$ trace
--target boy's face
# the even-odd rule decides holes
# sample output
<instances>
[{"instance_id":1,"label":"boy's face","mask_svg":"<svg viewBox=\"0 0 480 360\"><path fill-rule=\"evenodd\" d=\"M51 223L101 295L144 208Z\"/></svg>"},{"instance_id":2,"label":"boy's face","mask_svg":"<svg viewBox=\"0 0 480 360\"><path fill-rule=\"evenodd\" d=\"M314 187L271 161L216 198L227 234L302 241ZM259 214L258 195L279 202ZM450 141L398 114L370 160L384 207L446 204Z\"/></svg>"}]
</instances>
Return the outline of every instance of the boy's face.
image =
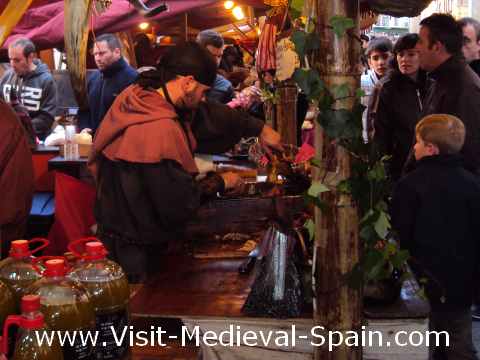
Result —
<instances>
[{"instance_id":1,"label":"boy's face","mask_svg":"<svg viewBox=\"0 0 480 360\"><path fill-rule=\"evenodd\" d=\"M417 133L416 138L416 142L414 146L414 150L415 158L417 161L423 158L423 157L437 155L439 154L439 150L437 146L433 144L423 141Z\"/></svg>"},{"instance_id":2,"label":"boy's face","mask_svg":"<svg viewBox=\"0 0 480 360\"><path fill-rule=\"evenodd\" d=\"M384 52L376 50L373 50L370 54L368 58L368 61L370 68L374 70L376 74L380 77L384 76L388 68L388 61L391 55L390 52Z\"/></svg>"}]
</instances>

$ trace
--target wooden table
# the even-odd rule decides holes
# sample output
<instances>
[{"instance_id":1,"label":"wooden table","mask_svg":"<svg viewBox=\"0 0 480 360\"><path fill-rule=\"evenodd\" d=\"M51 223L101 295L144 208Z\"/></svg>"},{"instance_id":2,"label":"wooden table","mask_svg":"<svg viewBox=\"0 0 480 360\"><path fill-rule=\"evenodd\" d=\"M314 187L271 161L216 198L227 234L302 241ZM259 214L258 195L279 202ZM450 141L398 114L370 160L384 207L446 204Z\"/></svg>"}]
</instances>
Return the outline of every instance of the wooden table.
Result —
<instances>
[{"instance_id":1,"label":"wooden table","mask_svg":"<svg viewBox=\"0 0 480 360\"><path fill-rule=\"evenodd\" d=\"M51 159L59 155L59 147L49 147L42 145L37 145L35 149L32 150L32 157L34 169L34 175L35 191L40 192L54 192L54 175L49 169L48 163L50 159Z\"/></svg>"},{"instance_id":2,"label":"wooden table","mask_svg":"<svg viewBox=\"0 0 480 360\"><path fill-rule=\"evenodd\" d=\"M51 171L59 171L76 178L85 181L89 183L93 183L93 178L87 167L88 158L80 158L76 160L67 160L62 156L58 156L51 158L48 162L48 169Z\"/></svg>"},{"instance_id":3,"label":"wooden table","mask_svg":"<svg viewBox=\"0 0 480 360\"><path fill-rule=\"evenodd\" d=\"M241 309L250 291L254 278L253 272L248 276L238 274L238 266L242 263L242 259L194 259L186 257L159 258L162 267L158 276L141 288L131 301L131 313L136 318L146 318L160 326L167 319L180 319L190 331L198 327L201 333L212 331L218 333L229 329L230 325L241 328L241 332L252 330L257 333L268 330L276 331L289 330L295 325L297 337L295 346L279 348L273 344L266 346L243 346L235 347L217 346L211 347L201 346L202 359L207 360L215 359L230 360L296 359L300 360L313 359L314 348L311 344L310 328L314 327L312 309L307 307L301 318L289 319L252 318L244 315ZM394 345L394 335L399 331L417 331L424 332L428 330L428 315L429 309L427 303L416 296L412 282L408 281L404 285L400 299L392 306L365 309L366 331L380 331L384 339ZM428 359L428 348L398 347L393 345L389 347L364 347L364 359ZM297 338L306 335L310 340Z\"/></svg>"}]
</instances>

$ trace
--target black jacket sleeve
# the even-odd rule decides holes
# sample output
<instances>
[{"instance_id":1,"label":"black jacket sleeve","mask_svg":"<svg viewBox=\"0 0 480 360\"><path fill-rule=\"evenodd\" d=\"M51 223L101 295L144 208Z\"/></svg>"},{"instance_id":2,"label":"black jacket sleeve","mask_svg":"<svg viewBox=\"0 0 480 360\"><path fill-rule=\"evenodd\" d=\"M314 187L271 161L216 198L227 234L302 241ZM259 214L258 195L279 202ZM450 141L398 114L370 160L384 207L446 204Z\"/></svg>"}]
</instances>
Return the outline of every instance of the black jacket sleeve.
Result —
<instances>
[{"instance_id":1,"label":"black jacket sleeve","mask_svg":"<svg viewBox=\"0 0 480 360\"><path fill-rule=\"evenodd\" d=\"M375 95L378 96L377 102L375 107L371 109L369 108L369 112L372 111L371 115L372 115L374 127L374 140L380 151L384 154L392 155L393 151L393 129L390 122L394 119L391 109L392 104L389 95L388 89L386 86L376 87L375 92L379 92Z\"/></svg>"},{"instance_id":2,"label":"black jacket sleeve","mask_svg":"<svg viewBox=\"0 0 480 360\"><path fill-rule=\"evenodd\" d=\"M393 230L397 232L401 248L410 250L412 245L411 241L413 240L416 215L416 210L418 207L415 189L408 185L408 183L404 181L400 181L395 188L392 201L391 210L392 226Z\"/></svg>"},{"instance_id":3,"label":"black jacket sleeve","mask_svg":"<svg viewBox=\"0 0 480 360\"><path fill-rule=\"evenodd\" d=\"M156 164L148 164L142 165L142 177L145 190L153 205L156 218L161 220L166 227L182 224L190 219L201 203L212 197L218 192L222 193L224 190L224 183L222 178L216 174L210 174L205 178L198 182L176 162L171 160L164 160L160 163Z\"/></svg>"},{"instance_id":4,"label":"black jacket sleeve","mask_svg":"<svg viewBox=\"0 0 480 360\"><path fill-rule=\"evenodd\" d=\"M212 101L208 101L200 106L195 115L192 125L192 130L198 143L196 151L200 153L222 153L230 149L244 137L259 136L265 123L261 120L253 117L244 111L231 108L225 105Z\"/></svg>"}]
</instances>

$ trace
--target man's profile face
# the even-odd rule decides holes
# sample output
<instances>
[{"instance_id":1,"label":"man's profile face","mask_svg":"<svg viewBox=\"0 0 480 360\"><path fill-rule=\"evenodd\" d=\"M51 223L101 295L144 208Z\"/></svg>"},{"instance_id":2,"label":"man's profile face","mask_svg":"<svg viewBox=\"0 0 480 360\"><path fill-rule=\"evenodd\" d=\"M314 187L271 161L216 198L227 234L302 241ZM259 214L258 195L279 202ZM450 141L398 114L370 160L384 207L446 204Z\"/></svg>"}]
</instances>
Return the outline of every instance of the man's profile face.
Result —
<instances>
[{"instance_id":1,"label":"man's profile face","mask_svg":"<svg viewBox=\"0 0 480 360\"><path fill-rule=\"evenodd\" d=\"M186 77L182 78L183 102L183 107L190 110L198 108L201 102L205 100L205 96L210 87L202 84L198 82L191 76Z\"/></svg>"},{"instance_id":2,"label":"man's profile face","mask_svg":"<svg viewBox=\"0 0 480 360\"><path fill-rule=\"evenodd\" d=\"M8 53L10 64L14 72L19 76L23 76L30 72L34 56L35 55L31 54L27 57L25 57L23 52L24 48L21 46L17 46L13 47L8 47Z\"/></svg>"},{"instance_id":3,"label":"man's profile face","mask_svg":"<svg viewBox=\"0 0 480 360\"><path fill-rule=\"evenodd\" d=\"M480 58L480 39L478 39L474 28L471 24L467 24L467 25L463 27L463 37L464 41L462 49L464 55L467 62L471 62Z\"/></svg>"},{"instance_id":4,"label":"man's profile face","mask_svg":"<svg viewBox=\"0 0 480 360\"><path fill-rule=\"evenodd\" d=\"M416 49L417 49L419 53L420 65L421 68L428 72L433 71L436 67L438 63L437 58L437 48L438 46L434 44L430 44L429 30L426 26L421 26L419 34L419 39L416 45Z\"/></svg>"},{"instance_id":5,"label":"man's profile face","mask_svg":"<svg viewBox=\"0 0 480 360\"><path fill-rule=\"evenodd\" d=\"M370 67L374 70L376 74L380 77L384 76L388 68L388 62L391 56L390 52L384 52L376 50L373 50L370 54L368 58L368 62Z\"/></svg>"},{"instance_id":6,"label":"man's profile face","mask_svg":"<svg viewBox=\"0 0 480 360\"><path fill-rule=\"evenodd\" d=\"M217 67L219 66L223 55L223 46L222 48L218 48L212 45L206 45L206 48L215 59L216 63L217 63Z\"/></svg>"},{"instance_id":7,"label":"man's profile face","mask_svg":"<svg viewBox=\"0 0 480 360\"><path fill-rule=\"evenodd\" d=\"M119 60L121 56L121 52L119 48L114 49L110 49L106 41L99 41L94 44L93 50L93 54L95 62L99 70L105 70L115 62Z\"/></svg>"}]
</instances>

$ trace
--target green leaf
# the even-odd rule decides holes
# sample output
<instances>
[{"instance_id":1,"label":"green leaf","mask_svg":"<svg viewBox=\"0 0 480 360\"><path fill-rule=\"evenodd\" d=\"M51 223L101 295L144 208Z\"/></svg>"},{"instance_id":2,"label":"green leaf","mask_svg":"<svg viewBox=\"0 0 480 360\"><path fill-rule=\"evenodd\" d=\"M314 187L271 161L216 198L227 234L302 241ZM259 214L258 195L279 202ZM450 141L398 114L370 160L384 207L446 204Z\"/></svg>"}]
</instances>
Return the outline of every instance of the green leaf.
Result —
<instances>
[{"instance_id":1,"label":"green leaf","mask_svg":"<svg viewBox=\"0 0 480 360\"><path fill-rule=\"evenodd\" d=\"M374 181L381 181L386 179L387 178L384 164L380 161L379 161L374 164L374 165L372 169L368 172L367 177L369 180Z\"/></svg>"},{"instance_id":2,"label":"green leaf","mask_svg":"<svg viewBox=\"0 0 480 360\"><path fill-rule=\"evenodd\" d=\"M361 239L365 240L367 243L372 244L372 245L376 243L379 238L373 226L369 225L361 228L359 235Z\"/></svg>"},{"instance_id":3,"label":"green leaf","mask_svg":"<svg viewBox=\"0 0 480 360\"><path fill-rule=\"evenodd\" d=\"M324 89L324 84L320 78L318 72L314 69L296 69L292 77L300 88L302 89L309 99L314 99L319 97Z\"/></svg>"},{"instance_id":4,"label":"green leaf","mask_svg":"<svg viewBox=\"0 0 480 360\"><path fill-rule=\"evenodd\" d=\"M309 234L310 240L314 239L315 233L315 224L313 220L312 219L308 219L305 223L304 226L305 230L306 228Z\"/></svg>"},{"instance_id":5,"label":"green leaf","mask_svg":"<svg viewBox=\"0 0 480 360\"><path fill-rule=\"evenodd\" d=\"M345 83L343 84L337 85L332 88L332 91L336 99L343 98L349 96L349 85Z\"/></svg>"},{"instance_id":6,"label":"green leaf","mask_svg":"<svg viewBox=\"0 0 480 360\"><path fill-rule=\"evenodd\" d=\"M351 193L352 187L349 179L345 180L343 180L338 183L337 187L337 191L341 193L347 193L347 194Z\"/></svg>"},{"instance_id":7,"label":"green leaf","mask_svg":"<svg viewBox=\"0 0 480 360\"><path fill-rule=\"evenodd\" d=\"M320 38L317 33L313 32L312 32L308 34L306 40L306 48L305 52L308 53L314 50L318 50L320 47Z\"/></svg>"},{"instance_id":8,"label":"green leaf","mask_svg":"<svg viewBox=\"0 0 480 360\"><path fill-rule=\"evenodd\" d=\"M313 181L309 189L308 190L308 195L312 196L313 197L318 197L321 193L330 191L327 186L326 186L322 183L318 181Z\"/></svg>"},{"instance_id":9,"label":"green leaf","mask_svg":"<svg viewBox=\"0 0 480 360\"><path fill-rule=\"evenodd\" d=\"M332 106L335 102L335 100L331 94L327 92L324 92L321 97L320 96L318 107L319 105L319 109L321 112L331 110ZM318 116L317 119L318 121Z\"/></svg>"},{"instance_id":10,"label":"green leaf","mask_svg":"<svg viewBox=\"0 0 480 360\"><path fill-rule=\"evenodd\" d=\"M428 283L428 278L424 277L421 277L418 279L418 283L422 285L424 285Z\"/></svg>"},{"instance_id":11,"label":"green leaf","mask_svg":"<svg viewBox=\"0 0 480 360\"><path fill-rule=\"evenodd\" d=\"M365 91L361 88L357 88L355 92L355 96L360 99L361 98L365 96L366 96L366 95Z\"/></svg>"},{"instance_id":12,"label":"green leaf","mask_svg":"<svg viewBox=\"0 0 480 360\"><path fill-rule=\"evenodd\" d=\"M395 268L398 269L402 268L402 267L409 258L410 256L409 252L406 250L399 250L395 255L390 258L390 261Z\"/></svg>"},{"instance_id":13,"label":"green leaf","mask_svg":"<svg viewBox=\"0 0 480 360\"><path fill-rule=\"evenodd\" d=\"M290 13L293 19L300 17L302 14L302 13L304 6L304 0L292 0L290 6Z\"/></svg>"},{"instance_id":14,"label":"green leaf","mask_svg":"<svg viewBox=\"0 0 480 360\"><path fill-rule=\"evenodd\" d=\"M307 205L308 204L312 204L317 207L323 212L328 213L330 210L329 203L320 199L319 197L314 197L307 194L304 194L304 199Z\"/></svg>"},{"instance_id":15,"label":"green leaf","mask_svg":"<svg viewBox=\"0 0 480 360\"><path fill-rule=\"evenodd\" d=\"M328 137L335 139L342 137L344 134L346 126L352 114L346 109L342 109L334 110L330 109L325 111L320 112L318 118Z\"/></svg>"},{"instance_id":16,"label":"green leaf","mask_svg":"<svg viewBox=\"0 0 480 360\"><path fill-rule=\"evenodd\" d=\"M291 41L295 44L295 50L300 58L301 59L303 59L305 55L307 42L307 34L303 31L296 30L292 33L291 37Z\"/></svg>"},{"instance_id":17,"label":"green leaf","mask_svg":"<svg viewBox=\"0 0 480 360\"><path fill-rule=\"evenodd\" d=\"M384 211L381 211L379 216L374 226L376 232L381 239L385 239L391 226L390 227L390 222L387 215Z\"/></svg>"},{"instance_id":18,"label":"green leaf","mask_svg":"<svg viewBox=\"0 0 480 360\"><path fill-rule=\"evenodd\" d=\"M428 299L425 293L425 289L424 287L420 287L415 293L415 295L419 297L421 299L425 301L428 301Z\"/></svg>"},{"instance_id":19,"label":"green leaf","mask_svg":"<svg viewBox=\"0 0 480 360\"><path fill-rule=\"evenodd\" d=\"M322 162L321 160L316 158L312 158L310 161L311 165L315 167L320 168L322 167Z\"/></svg>"},{"instance_id":20,"label":"green leaf","mask_svg":"<svg viewBox=\"0 0 480 360\"><path fill-rule=\"evenodd\" d=\"M332 25L333 31L339 38L343 36L347 30L354 27L355 23L353 19L347 17L341 16L333 16L330 20L330 25L331 27Z\"/></svg>"},{"instance_id":21,"label":"green leaf","mask_svg":"<svg viewBox=\"0 0 480 360\"><path fill-rule=\"evenodd\" d=\"M360 221L360 224L364 224L373 223L373 220L374 216L378 216L373 209L369 209Z\"/></svg>"},{"instance_id":22,"label":"green leaf","mask_svg":"<svg viewBox=\"0 0 480 360\"><path fill-rule=\"evenodd\" d=\"M366 253L364 259L364 268L366 279L370 280L377 279L379 275L383 269L385 265L385 260L382 252L375 249L373 249Z\"/></svg>"}]
</instances>

